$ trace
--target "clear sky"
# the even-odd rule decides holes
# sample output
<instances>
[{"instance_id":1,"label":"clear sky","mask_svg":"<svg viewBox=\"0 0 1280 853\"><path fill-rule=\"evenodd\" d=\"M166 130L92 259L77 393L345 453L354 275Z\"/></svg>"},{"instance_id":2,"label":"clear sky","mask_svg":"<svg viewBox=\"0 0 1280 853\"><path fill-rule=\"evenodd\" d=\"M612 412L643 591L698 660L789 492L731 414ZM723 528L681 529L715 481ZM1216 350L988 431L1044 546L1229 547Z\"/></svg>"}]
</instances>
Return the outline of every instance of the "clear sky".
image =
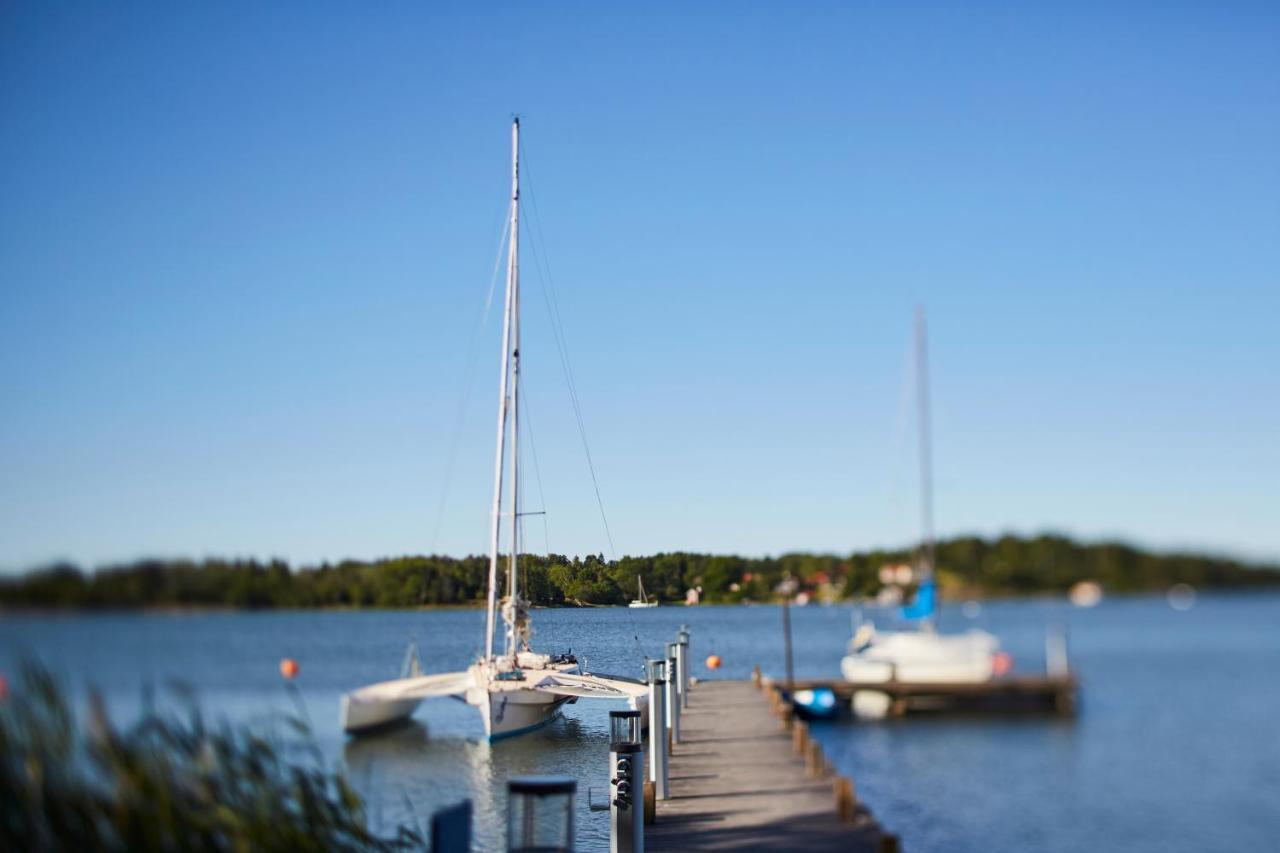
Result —
<instances>
[{"instance_id":1,"label":"clear sky","mask_svg":"<svg viewBox=\"0 0 1280 853\"><path fill-rule=\"evenodd\" d=\"M617 555L683 549L760 554L908 543L918 532L912 432L899 426L913 305L929 308L940 533L1054 530L1274 558L1280 553L1280 11L1276 3L603 4L11 3L0 5L0 567L10 571L65 557L90 565L145 555L281 556L296 561L485 549L499 352L497 310L480 322L506 204L510 115L523 116L530 179ZM550 512L528 530L533 548L608 553L532 259L526 251L524 360L542 497L531 474L526 507Z\"/></svg>"}]
</instances>

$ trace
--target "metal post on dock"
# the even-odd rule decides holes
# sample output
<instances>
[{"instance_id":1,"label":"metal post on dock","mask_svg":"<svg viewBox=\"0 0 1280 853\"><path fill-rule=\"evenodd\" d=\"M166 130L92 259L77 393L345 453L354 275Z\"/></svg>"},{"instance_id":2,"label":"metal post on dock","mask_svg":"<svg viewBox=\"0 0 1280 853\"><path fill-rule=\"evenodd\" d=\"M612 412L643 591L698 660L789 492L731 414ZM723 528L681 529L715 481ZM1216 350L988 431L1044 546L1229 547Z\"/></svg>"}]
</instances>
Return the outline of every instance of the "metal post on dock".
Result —
<instances>
[{"instance_id":1,"label":"metal post on dock","mask_svg":"<svg viewBox=\"0 0 1280 853\"><path fill-rule=\"evenodd\" d=\"M646 661L646 671L648 686L649 730L649 777L655 786L655 795L658 800L668 799L667 733L665 700L666 696L666 661L650 659Z\"/></svg>"},{"instance_id":2,"label":"metal post on dock","mask_svg":"<svg viewBox=\"0 0 1280 853\"><path fill-rule=\"evenodd\" d=\"M1070 672L1065 626L1059 623L1050 627L1046 634L1046 667L1047 675L1052 678L1066 678Z\"/></svg>"},{"instance_id":3,"label":"metal post on dock","mask_svg":"<svg viewBox=\"0 0 1280 853\"><path fill-rule=\"evenodd\" d=\"M690 633L687 625L682 625L677 635L678 652L679 690L681 709L687 708L689 703L689 663L689 657Z\"/></svg>"},{"instance_id":4,"label":"metal post on dock","mask_svg":"<svg viewBox=\"0 0 1280 853\"><path fill-rule=\"evenodd\" d=\"M667 670L666 700L668 723L671 742L677 745L680 741L680 705L677 690L677 685L681 676L678 664L678 643L666 643Z\"/></svg>"},{"instance_id":5,"label":"metal post on dock","mask_svg":"<svg viewBox=\"0 0 1280 853\"><path fill-rule=\"evenodd\" d=\"M789 695L794 692L794 676L790 603L798 588L798 582L788 573L777 587L777 591L782 597L782 607L786 685L786 689Z\"/></svg>"},{"instance_id":6,"label":"metal post on dock","mask_svg":"<svg viewBox=\"0 0 1280 853\"><path fill-rule=\"evenodd\" d=\"M508 806L507 851L528 853L552 851L572 851L574 847L573 816L573 803L577 780L566 776L527 776L510 778L508 782Z\"/></svg>"},{"instance_id":7,"label":"metal post on dock","mask_svg":"<svg viewBox=\"0 0 1280 853\"><path fill-rule=\"evenodd\" d=\"M644 777L644 753L641 738L640 712L635 710L610 711L610 853L641 853L644 849L643 787Z\"/></svg>"}]
</instances>

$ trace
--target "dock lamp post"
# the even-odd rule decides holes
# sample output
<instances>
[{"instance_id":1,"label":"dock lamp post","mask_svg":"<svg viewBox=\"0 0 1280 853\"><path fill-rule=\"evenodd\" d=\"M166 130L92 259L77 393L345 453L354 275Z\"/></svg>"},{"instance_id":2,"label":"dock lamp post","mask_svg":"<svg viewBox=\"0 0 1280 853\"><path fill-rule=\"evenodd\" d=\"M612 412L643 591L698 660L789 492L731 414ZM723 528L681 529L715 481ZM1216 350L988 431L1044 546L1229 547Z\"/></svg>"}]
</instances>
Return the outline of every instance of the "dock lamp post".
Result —
<instances>
[{"instance_id":1,"label":"dock lamp post","mask_svg":"<svg viewBox=\"0 0 1280 853\"><path fill-rule=\"evenodd\" d=\"M681 730L680 725L680 705L677 686L682 676L678 662L678 643L666 643L667 671L666 700L668 723L671 735L671 743L676 744L680 743Z\"/></svg>"},{"instance_id":2,"label":"dock lamp post","mask_svg":"<svg viewBox=\"0 0 1280 853\"><path fill-rule=\"evenodd\" d=\"M665 700L666 696L666 660L648 659L646 663L646 670L648 689L650 780L654 783L656 800L668 800L667 732Z\"/></svg>"},{"instance_id":3,"label":"dock lamp post","mask_svg":"<svg viewBox=\"0 0 1280 853\"><path fill-rule=\"evenodd\" d=\"M640 711L636 710L610 711L610 853L644 853L644 753L642 743Z\"/></svg>"},{"instance_id":4,"label":"dock lamp post","mask_svg":"<svg viewBox=\"0 0 1280 853\"><path fill-rule=\"evenodd\" d=\"M573 803L577 780L567 776L525 776L508 779L508 817L507 850L516 853L570 853L574 849L573 836Z\"/></svg>"},{"instance_id":5,"label":"dock lamp post","mask_svg":"<svg viewBox=\"0 0 1280 853\"><path fill-rule=\"evenodd\" d=\"M689 701L688 697L689 691L689 668L688 664L689 658L690 633L687 626L682 625L677 635L679 690L681 709L687 708Z\"/></svg>"}]
</instances>

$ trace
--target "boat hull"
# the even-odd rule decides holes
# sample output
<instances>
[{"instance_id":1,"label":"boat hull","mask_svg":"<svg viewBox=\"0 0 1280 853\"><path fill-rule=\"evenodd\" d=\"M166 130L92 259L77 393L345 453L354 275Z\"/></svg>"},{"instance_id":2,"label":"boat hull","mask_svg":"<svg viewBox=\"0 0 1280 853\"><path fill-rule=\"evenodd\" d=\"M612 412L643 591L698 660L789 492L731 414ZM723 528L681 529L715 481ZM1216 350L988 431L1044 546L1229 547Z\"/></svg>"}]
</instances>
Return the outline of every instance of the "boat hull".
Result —
<instances>
[{"instance_id":1,"label":"boat hull","mask_svg":"<svg viewBox=\"0 0 1280 853\"><path fill-rule=\"evenodd\" d=\"M877 635L870 645L846 656L841 663L842 674L846 681L859 684L895 681L905 683L981 683L993 678L998 643L992 635L981 631L972 631L962 634L942 634L923 632L890 632Z\"/></svg>"},{"instance_id":2,"label":"boat hull","mask_svg":"<svg viewBox=\"0 0 1280 853\"><path fill-rule=\"evenodd\" d=\"M563 706L570 699L531 689L517 688L476 691L468 697L468 702L476 706L481 712L487 736L491 742L531 732L548 724L558 717Z\"/></svg>"},{"instance_id":3,"label":"boat hull","mask_svg":"<svg viewBox=\"0 0 1280 853\"><path fill-rule=\"evenodd\" d=\"M417 709L422 700L412 699L377 701L361 701L348 695L343 695L341 705L341 722L343 730L348 733L356 734L401 723L409 719Z\"/></svg>"}]
</instances>

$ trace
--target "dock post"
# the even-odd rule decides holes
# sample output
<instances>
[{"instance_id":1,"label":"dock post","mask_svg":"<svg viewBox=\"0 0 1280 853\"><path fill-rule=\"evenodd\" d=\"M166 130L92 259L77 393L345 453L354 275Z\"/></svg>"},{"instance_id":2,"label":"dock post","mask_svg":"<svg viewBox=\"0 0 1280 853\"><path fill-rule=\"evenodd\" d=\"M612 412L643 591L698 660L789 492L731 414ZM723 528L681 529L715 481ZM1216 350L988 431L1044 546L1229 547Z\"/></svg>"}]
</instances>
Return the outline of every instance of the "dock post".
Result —
<instances>
[{"instance_id":1,"label":"dock post","mask_svg":"<svg viewBox=\"0 0 1280 853\"><path fill-rule=\"evenodd\" d=\"M667 744L668 745L666 702L666 661L649 659L646 663L647 679L648 683L650 779L654 783L656 799L668 800Z\"/></svg>"},{"instance_id":2,"label":"dock post","mask_svg":"<svg viewBox=\"0 0 1280 853\"><path fill-rule=\"evenodd\" d=\"M1067 646L1066 628L1063 624L1055 624L1046 633L1046 667L1047 675L1052 678L1064 679L1068 676L1070 671Z\"/></svg>"},{"instance_id":3,"label":"dock post","mask_svg":"<svg viewBox=\"0 0 1280 853\"><path fill-rule=\"evenodd\" d=\"M839 819L844 822L852 822L856 814L856 800L852 780L847 777L838 776L833 784L836 803L836 809Z\"/></svg>"},{"instance_id":4,"label":"dock post","mask_svg":"<svg viewBox=\"0 0 1280 853\"><path fill-rule=\"evenodd\" d=\"M820 779L826 775L827 769L825 756L821 744L815 741L811 741L807 757L807 770L812 777Z\"/></svg>"},{"instance_id":5,"label":"dock post","mask_svg":"<svg viewBox=\"0 0 1280 853\"><path fill-rule=\"evenodd\" d=\"M809 739L808 724L798 721L794 724L793 731L793 746L796 753L803 755L808 748L809 744Z\"/></svg>"},{"instance_id":6,"label":"dock post","mask_svg":"<svg viewBox=\"0 0 1280 853\"><path fill-rule=\"evenodd\" d=\"M610 711L610 853L644 853L644 755L641 737L640 712L635 710Z\"/></svg>"},{"instance_id":7,"label":"dock post","mask_svg":"<svg viewBox=\"0 0 1280 853\"><path fill-rule=\"evenodd\" d=\"M566 776L527 776L510 778L507 785L508 793L507 850L511 853L533 853L546 850L572 850L574 841L573 801L576 788L576 780Z\"/></svg>"},{"instance_id":8,"label":"dock post","mask_svg":"<svg viewBox=\"0 0 1280 853\"><path fill-rule=\"evenodd\" d=\"M440 810L431 815L430 830L431 850L441 853L470 853L472 837L472 804L469 799L455 805Z\"/></svg>"},{"instance_id":9,"label":"dock post","mask_svg":"<svg viewBox=\"0 0 1280 853\"><path fill-rule=\"evenodd\" d=\"M667 667L666 702L669 731L672 744L680 744L680 706L677 685L681 676L678 663L678 643L666 643Z\"/></svg>"},{"instance_id":10,"label":"dock post","mask_svg":"<svg viewBox=\"0 0 1280 853\"><path fill-rule=\"evenodd\" d=\"M687 708L689 703L689 679L688 670L690 635L687 625L682 625L677 635L678 662L679 680L678 684L681 709Z\"/></svg>"}]
</instances>

